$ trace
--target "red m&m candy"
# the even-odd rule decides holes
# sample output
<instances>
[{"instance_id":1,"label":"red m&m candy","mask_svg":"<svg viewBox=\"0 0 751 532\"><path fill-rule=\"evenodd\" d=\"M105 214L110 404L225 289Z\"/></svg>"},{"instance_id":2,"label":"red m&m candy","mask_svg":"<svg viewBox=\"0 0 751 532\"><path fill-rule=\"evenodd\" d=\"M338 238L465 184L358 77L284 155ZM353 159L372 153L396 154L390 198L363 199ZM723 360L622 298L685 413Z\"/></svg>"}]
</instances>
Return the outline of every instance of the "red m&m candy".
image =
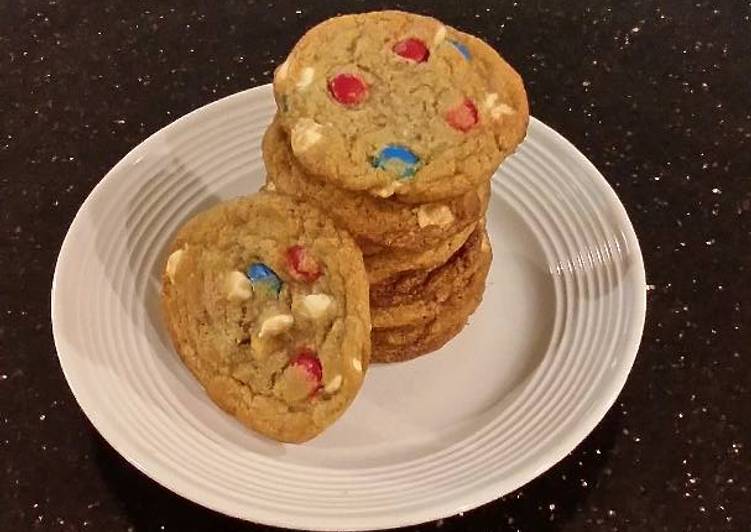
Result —
<instances>
[{"instance_id":1,"label":"red m&m candy","mask_svg":"<svg viewBox=\"0 0 751 532\"><path fill-rule=\"evenodd\" d=\"M430 53L424 42L415 38L408 38L396 43L393 47L393 52L401 57L418 63L427 61Z\"/></svg>"},{"instance_id":2,"label":"red m&m candy","mask_svg":"<svg viewBox=\"0 0 751 532\"><path fill-rule=\"evenodd\" d=\"M320 388L322 377L322 366L320 361L315 352L307 347L303 347L290 362L289 366L297 372L297 381L305 387L306 393L312 395Z\"/></svg>"},{"instance_id":3,"label":"red m&m candy","mask_svg":"<svg viewBox=\"0 0 751 532\"><path fill-rule=\"evenodd\" d=\"M329 80L328 85L329 90L333 98L338 102L346 106L353 106L358 104L365 100L368 94L368 88L365 82L359 77L353 74L342 73L335 76Z\"/></svg>"},{"instance_id":4,"label":"red m&m candy","mask_svg":"<svg viewBox=\"0 0 751 532\"><path fill-rule=\"evenodd\" d=\"M295 245L288 248L286 252L286 256L289 274L296 279L308 282L314 282L321 274L321 270L319 265L315 258L302 246Z\"/></svg>"},{"instance_id":5,"label":"red m&m candy","mask_svg":"<svg viewBox=\"0 0 751 532\"><path fill-rule=\"evenodd\" d=\"M448 110L445 115L445 119L451 127L463 132L467 132L477 124L479 119L478 111L474 103L466 97L462 102Z\"/></svg>"}]
</instances>

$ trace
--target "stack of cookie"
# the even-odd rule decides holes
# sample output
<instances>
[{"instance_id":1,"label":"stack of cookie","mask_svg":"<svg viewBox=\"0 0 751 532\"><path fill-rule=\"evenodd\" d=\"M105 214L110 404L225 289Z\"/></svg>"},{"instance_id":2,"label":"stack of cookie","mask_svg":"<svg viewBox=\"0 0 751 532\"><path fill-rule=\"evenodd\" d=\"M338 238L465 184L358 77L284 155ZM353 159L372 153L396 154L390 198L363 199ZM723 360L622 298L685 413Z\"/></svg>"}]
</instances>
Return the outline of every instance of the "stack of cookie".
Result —
<instances>
[{"instance_id":1,"label":"stack of cookie","mask_svg":"<svg viewBox=\"0 0 751 532\"><path fill-rule=\"evenodd\" d=\"M370 287L373 362L401 361L436 349L458 333L481 300L492 254L484 226L491 177L501 162L516 148L526 133L528 106L522 82L517 73L487 44L431 18L395 11L385 11L333 18L311 29L295 46L286 61L275 71L274 90L278 111L264 138L263 151L268 174L266 188L301 198L323 209L337 225L349 232L362 251Z\"/></svg>"}]
</instances>

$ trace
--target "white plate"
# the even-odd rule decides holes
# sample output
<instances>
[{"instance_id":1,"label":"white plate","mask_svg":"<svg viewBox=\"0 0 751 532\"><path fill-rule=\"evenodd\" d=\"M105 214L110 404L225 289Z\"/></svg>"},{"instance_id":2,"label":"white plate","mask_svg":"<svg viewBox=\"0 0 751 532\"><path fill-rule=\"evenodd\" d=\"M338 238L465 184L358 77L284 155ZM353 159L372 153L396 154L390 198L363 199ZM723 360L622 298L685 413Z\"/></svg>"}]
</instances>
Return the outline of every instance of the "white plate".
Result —
<instances>
[{"instance_id":1,"label":"white plate","mask_svg":"<svg viewBox=\"0 0 751 532\"><path fill-rule=\"evenodd\" d=\"M570 143L533 118L526 141L495 177L487 222L495 253L483 304L463 332L440 351L403 364L372 367L353 407L324 435L304 445L281 445L254 435L215 407L175 354L163 327L158 304L160 271L171 236L188 217L220 200L257 190L264 178L259 142L275 108L268 85L235 94L190 113L140 144L111 170L88 197L71 226L59 256L52 289L52 312L54 335L62 368L80 406L104 438L139 470L180 495L225 514L272 525L316 529L364 529L396 527L444 517L486 503L523 485L564 457L595 427L619 394L635 358L645 318L645 273L636 237L622 205L601 175Z\"/></svg>"}]
</instances>

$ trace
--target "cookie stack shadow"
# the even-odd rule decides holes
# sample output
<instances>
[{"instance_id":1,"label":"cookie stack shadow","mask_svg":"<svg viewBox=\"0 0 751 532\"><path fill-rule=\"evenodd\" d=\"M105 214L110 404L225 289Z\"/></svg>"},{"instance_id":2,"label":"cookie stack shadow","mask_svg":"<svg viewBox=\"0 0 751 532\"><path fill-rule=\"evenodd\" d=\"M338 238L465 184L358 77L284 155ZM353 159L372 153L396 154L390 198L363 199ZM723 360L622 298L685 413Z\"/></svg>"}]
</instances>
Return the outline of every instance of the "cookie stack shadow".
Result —
<instances>
[{"instance_id":1,"label":"cookie stack shadow","mask_svg":"<svg viewBox=\"0 0 751 532\"><path fill-rule=\"evenodd\" d=\"M481 301L491 261L491 250L484 223L490 190L490 178L477 189L443 201L418 204L402 203L394 198L382 198L368 193L347 190L308 174L293 155L288 135L275 119L267 130L263 142L263 154L267 172L266 188L303 199L321 208L341 227L348 230L362 250L369 282L372 325L373 362L395 362L407 360L438 349L460 332Z\"/></svg>"}]
</instances>

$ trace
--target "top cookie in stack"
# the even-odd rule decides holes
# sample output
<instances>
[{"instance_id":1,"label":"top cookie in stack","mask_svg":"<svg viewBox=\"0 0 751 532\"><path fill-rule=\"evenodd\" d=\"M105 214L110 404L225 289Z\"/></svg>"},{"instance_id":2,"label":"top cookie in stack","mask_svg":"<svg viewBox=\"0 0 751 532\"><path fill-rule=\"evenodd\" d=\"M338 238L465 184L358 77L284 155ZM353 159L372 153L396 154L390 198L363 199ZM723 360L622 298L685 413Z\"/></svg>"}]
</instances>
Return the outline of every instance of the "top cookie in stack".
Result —
<instances>
[{"instance_id":1,"label":"top cookie in stack","mask_svg":"<svg viewBox=\"0 0 751 532\"><path fill-rule=\"evenodd\" d=\"M418 281L428 283L433 272L450 271L466 252L471 243L485 242L483 219L489 196L490 179L500 163L525 137L529 109L521 78L490 46L433 18L396 11L385 11L337 17L321 23L305 34L274 74L274 92L279 111L266 135L263 148L270 188L303 198L323 208L340 226L348 230L362 249L372 291L382 294L379 301L370 300L378 314L380 301L391 301L389 291ZM467 311L451 318L457 323L440 323L440 312L416 324L400 314L397 307L382 307L379 311L389 315L389 328L399 335L374 334L374 338L411 338L413 354L424 350L414 348L417 325L423 330L459 330L476 305L464 305ZM475 295L470 298L479 302L489 261L489 246L485 245L486 255L467 269L484 273L472 276ZM437 308L469 287L454 281L454 292L441 301L418 301L422 292L414 288L411 303ZM374 340L374 361L379 361L378 342Z\"/></svg>"},{"instance_id":2,"label":"top cookie in stack","mask_svg":"<svg viewBox=\"0 0 751 532\"><path fill-rule=\"evenodd\" d=\"M455 198L486 183L505 156L512 152L525 135L529 112L521 78L492 48L480 40L449 27L432 18L392 11L338 17L324 22L306 33L274 75L274 89L281 125L290 136L293 154L309 174L348 190L363 191L382 197L396 196L401 202L418 203Z\"/></svg>"}]
</instances>

